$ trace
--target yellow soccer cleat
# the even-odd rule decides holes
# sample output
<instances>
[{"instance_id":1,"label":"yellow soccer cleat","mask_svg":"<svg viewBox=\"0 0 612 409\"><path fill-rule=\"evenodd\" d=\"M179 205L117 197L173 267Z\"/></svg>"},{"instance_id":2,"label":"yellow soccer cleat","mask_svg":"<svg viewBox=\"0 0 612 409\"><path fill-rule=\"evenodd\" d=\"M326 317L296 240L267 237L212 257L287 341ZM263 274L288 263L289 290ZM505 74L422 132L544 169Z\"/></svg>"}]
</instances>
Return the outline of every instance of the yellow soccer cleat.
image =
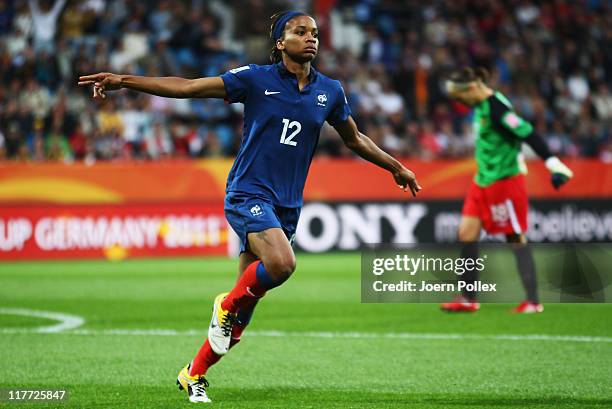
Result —
<instances>
[{"instance_id":1,"label":"yellow soccer cleat","mask_svg":"<svg viewBox=\"0 0 612 409\"><path fill-rule=\"evenodd\" d=\"M231 339L232 327L235 321L236 314L222 309L221 305L222 301L226 298L229 293L222 293L215 298L212 317L209 328L208 335L209 344L214 352L219 355L223 355L227 353L229 349Z\"/></svg>"},{"instance_id":2,"label":"yellow soccer cleat","mask_svg":"<svg viewBox=\"0 0 612 409\"><path fill-rule=\"evenodd\" d=\"M198 375L193 376L189 375L190 363L179 372L176 382L180 390L186 390L189 396L190 402L199 403L211 403L212 401L208 397L206 393L206 389L209 385L204 376Z\"/></svg>"}]
</instances>

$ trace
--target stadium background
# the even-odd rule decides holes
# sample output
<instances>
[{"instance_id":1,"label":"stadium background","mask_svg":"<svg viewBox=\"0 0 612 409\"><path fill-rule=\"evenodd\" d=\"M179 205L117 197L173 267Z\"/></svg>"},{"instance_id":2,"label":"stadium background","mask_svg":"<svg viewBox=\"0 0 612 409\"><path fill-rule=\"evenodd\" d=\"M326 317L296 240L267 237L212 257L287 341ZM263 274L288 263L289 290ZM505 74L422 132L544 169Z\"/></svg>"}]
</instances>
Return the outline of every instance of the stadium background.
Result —
<instances>
[{"instance_id":1,"label":"stadium background","mask_svg":"<svg viewBox=\"0 0 612 409\"><path fill-rule=\"evenodd\" d=\"M267 63L269 51L269 15L288 7L301 7L314 13L321 29L321 51L315 63L319 70L342 81L359 128L387 151L405 159L425 188L417 202L406 202L379 170L365 166L346 149L331 127L324 127L306 194L307 202L323 202L330 205L310 219L303 219L298 247L307 250L357 249L363 243L381 241L453 241L461 200L473 171L473 140L469 109L446 100L440 83L450 68L463 65L485 66L494 73L492 84L512 99L518 112L535 124L553 152L565 158L578 174L560 193L552 190L539 160L530 162L529 192L532 198L532 241L612 241L611 191L612 129L611 59L612 21L609 2L601 1L437 1L424 6L419 1L333 1L297 2L251 1L133 2L94 0L60 1L4 1L0 8L0 203L6 207L0 220L1 258L80 256L231 253L234 247L221 213L224 180L240 141L242 125L241 104L229 105L220 100L168 99L121 90L102 102L92 100L89 89L74 86L79 75L101 71L126 72L145 75L212 76L246 63ZM144 217L157 221L159 240L151 247L126 237L135 232L124 221ZM394 234L392 212L412 213L417 230ZM110 229L113 214L122 219ZM67 230L82 232L69 239ZM77 223L93 216L93 224Z\"/></svg>"}]
</instances>

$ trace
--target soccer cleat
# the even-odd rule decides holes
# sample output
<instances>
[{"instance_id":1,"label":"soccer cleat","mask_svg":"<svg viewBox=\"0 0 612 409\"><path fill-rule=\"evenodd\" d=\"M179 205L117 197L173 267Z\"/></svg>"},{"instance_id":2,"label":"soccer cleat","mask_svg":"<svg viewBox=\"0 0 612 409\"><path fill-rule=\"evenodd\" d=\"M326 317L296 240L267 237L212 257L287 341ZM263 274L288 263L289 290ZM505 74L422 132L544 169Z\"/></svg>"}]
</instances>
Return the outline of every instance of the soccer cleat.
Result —
<instances>
[{"instance_id":1,"label":"soccer cleat","mask_svg":"<svg viewBox=\"0 0 612 409\"><path fill-rule=\"evenodd\" d=\"M518 306L511 311L515 313L526 314L539 313L543 312L544 308L542 304L540 303L535 303L528 301L524 301Z\"/></svg>"},{"instance_id":2,"label":"soccer cleat","mask_svg":"<svg viewBox=\"0 0 612 409\"><path fill-rule=\"evenodd\" d=\"M212 402L208 397L206 393L206 389L209 385L204 376L199 375L189 376L190 363L179 372L176 383L177 383L179 390L186 390L189 396L190 402L199 403L208 403Z\"/></svg>"},{"instance_id":3,"label":"soccer cleat","mask_svg":"<svg viewBox=\"0 0 612 409\"><path fill-rule=\"evenodd\" d=\"M232 328L236 318L236 314L225 310L221 306L222 301L224 300L229 293L222 293L215 298L212 317L209 328L208 334L208 338L212 351L219 355L223 355L227 353L230 347Z\"/></svg>"},{"instance_id":4,"label":"soccer cleat","mask_svg":"<svg viewBox=\"0 0 612 409\"><path fill-rule=\"evenodd\" d=\"M450 312L477 312L480 308L480 303L476 302L472 302L463 296L457 296L454 301L446 303L441 304L440 307L443 311Z\"/></svg>"}]
</instances>

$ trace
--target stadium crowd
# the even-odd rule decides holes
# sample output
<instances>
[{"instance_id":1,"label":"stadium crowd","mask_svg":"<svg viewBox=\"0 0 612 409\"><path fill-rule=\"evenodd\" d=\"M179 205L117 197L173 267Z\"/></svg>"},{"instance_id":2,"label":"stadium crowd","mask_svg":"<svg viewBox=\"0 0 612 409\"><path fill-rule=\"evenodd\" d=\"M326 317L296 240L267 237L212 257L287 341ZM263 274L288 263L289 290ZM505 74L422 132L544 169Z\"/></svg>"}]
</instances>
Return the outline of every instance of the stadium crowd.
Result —
<instances>
[{"instance_id":1,"label":"stadium crowd","mask_svg":"<svg viewBox=\"0 0 612 409\"><path fill-rule=\"evenodd\" d=\"M321 32L321 51L314 65L320 71L343 82L354 117L363 131L392 154L425 158L464 157L472 154L473 142L469 110L446 99L442 86L445 73L459 65L485 66L494 73L492 84L513 100L516 110L533 123L557 155L593 157L612 162L612 5L608 0L554 0L537 2L521 0L444 0L432 1L338 0L290 1L236 0L149 1L95 0L0 0L0 160L47 161L82 161L233 156L238 150L242 128L241 106L219 100L169 99L126 91L116 92L101 102L91 99L91 90L75 86L79 75L103 71L154 76L210 77L246 63L269 63L269 16L282 9L304 8L316 16ZM318 155L349 156L334 130L326 127L322 132Z\"/></svg>"}]
</instances>

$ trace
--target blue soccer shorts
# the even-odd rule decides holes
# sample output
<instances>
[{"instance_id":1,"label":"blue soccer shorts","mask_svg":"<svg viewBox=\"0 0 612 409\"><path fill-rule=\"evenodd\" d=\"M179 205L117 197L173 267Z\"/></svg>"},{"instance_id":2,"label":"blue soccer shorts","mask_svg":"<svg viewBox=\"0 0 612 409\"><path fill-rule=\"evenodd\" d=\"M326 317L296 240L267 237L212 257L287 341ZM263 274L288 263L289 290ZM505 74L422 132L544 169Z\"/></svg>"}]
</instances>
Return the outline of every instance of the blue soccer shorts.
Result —
<instances>
[{"instance_id":1,"label":"blue soccer shorts","mask_svg":"<svg viewBox=\"0 0 612 409\"><path fill-rule=\"evenodd\" d=\"M224 208L226 218L232 228L238 236L241 242L240 253L244 252L248 250L248 233L257 232L272 228L281 228L292 245L294 239L301 208L291 208L276 206L270 201L259 196L253 196L232 192L226 194Z\"/></svg>"}]
</instances>

